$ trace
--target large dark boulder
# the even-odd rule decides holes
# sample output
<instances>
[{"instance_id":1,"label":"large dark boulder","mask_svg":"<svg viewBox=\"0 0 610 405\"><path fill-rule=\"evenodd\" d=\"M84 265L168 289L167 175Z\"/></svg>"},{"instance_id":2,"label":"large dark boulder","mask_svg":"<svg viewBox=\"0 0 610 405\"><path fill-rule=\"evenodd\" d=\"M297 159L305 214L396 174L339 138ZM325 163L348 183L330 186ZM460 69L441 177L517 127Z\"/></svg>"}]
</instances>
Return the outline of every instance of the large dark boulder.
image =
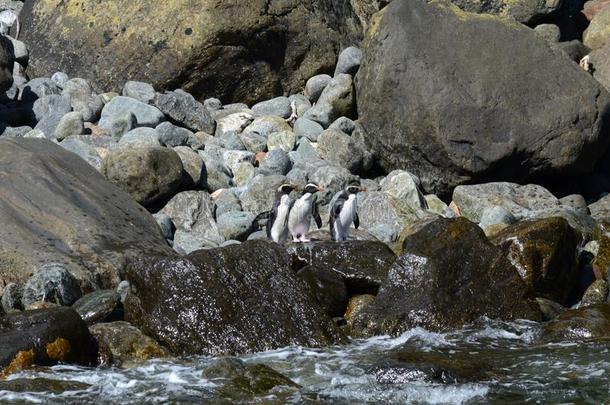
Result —
<instances>
[{"instance_id":1,"label":"large dark boulder","mask_svg":"<svg viewBox=\"0 0 610 405\"><path fill-rule=\"evenodd\" d=\"M578 252L581 242L579 235L573 230L565 219L556 217L533 221L523 221L506 228L492 238L493 243L501 247L527 286L536 296L546 298L565 305L578 280Z\"/></svg>"},{"instance_id":2,"label":"large dark boulder","mask_svg":"<svg viewBox=\"0 0 610 405\"><path fill-rule=\"evenodd\" d=\"M287 92L300 90L308 78L323 71L332 72L343 41L351 42L361 35L361 27L348 1L341 0L343 7L333 6L333 1L295 0L227 0L223 1L201 0L160 3L152 0L122 0L100 3L95 0L82 1L78 3L38 0L26 2L21 15L23 21L22 40L30 46L29 74L35 77L49 75L58 70L64 71L72 77L83 77L92 81L97 90L118 91L127 80L139 80L153 84L157 91L181 87L198 98L215 95L225 101L253 102Z\"/></svg>"},{"instance_id":3,"label":"large dark boulder","mask_svg":"<svg viewBox=\"0 0 610 405\"><path fill-rule=\"evenodd\" d=\"M540 314L528 298L528 291L516 270L500 249L489 242L480 228L475 224L463 218L453 219L440 219L426 225L407 239L404 244L404 252L393 265L386 281L382 286L374 302L365 308L353 327L360 334L399 334L410 328L420 326L430 330L442 330L458 328L483 316L495 319L509 320L518 318L539 319Z\"/></svg>"},{"instance_id":4,"label":"large dark boulder","mask_svg":"<svg viewBox=\"0 0 610 405\"><path fill-rule=\"evenodd\" d=\"M209 355L246 353L269 350L290 345L321 346L342 342L342 336L323 311L304 283L288 265L288 258L282 246L264 241L248 241L243 244L195 252L182 259L149 256L135 259L126 269L124 276L132 284L132 291L125 303L125 318L177 354L202 354Z\"/></svg>"},{"instance_id":5,"label":"large dark boulder","mask_svg":"<svg viewBox=\"0 0 610 405\"><path fill-rule=\"evenodd\" d=\"M89 332L85 323L73 309L65 307L55 307L47 309L19 312L12 313L0 318L0 375L7 374L36 365L53 365L59 362L86 365L96 365L97 349L95 343Z\"/></svg>"},{"instance_id":6,"label":"large dark boulder","mask_svg":"<svg viewBox=\"0 0 610 405\"><path fill-rule=\"evenodd\" d=\"M593 306L565 311L552 321L546 324L541 335L541 340L546 342L569 341L580 341L592 339L606 339L610 338L610 305L606 304L602 304Z\"/></svg>"},{"instance_id":7,"label":"large dark boulder","mask_svg":"<svg viewBox=\"0 0 610 405\"><path fill-rule=\"evenodd\" d=\"M318 269L324 269L332 271L342 277L348 289L349 295L362 294L376 294L379 288L385 280L392 265L397 257L388 246L382 242L353 240L355 241L338 242L328 241L313 242L309 244L292 244L287 247L293 269L298 270L305 266L310 265Z\"/></svg>"},{"instance_id":8,"label":"large dark boulder","mask_svg":"<svg viewBox=\"0 0 610 405\"><path fill-rule=\"evenodd\" d=\"M4 37L0 42L0 92L3 93L11 87L13 83L13 79L14 51L11 41L7 40Z\"/></svg>"},{"instance_id":9,"label":"large dark boulder","mask_svg":"<svg viewBox=\"0 0 610 405\"><path fill-rule=\"evenodd\" d=\"M574 175L589 172L606 148L609 138L603 132L610 101L608 93L592 77L562 54L553 50L532 30L513 21L463 12L456 7L438 2L427 3L419 0L393 1L375 17L364 46L364 57L357 81L358 109L365 139L386 170L406 169L419 176L426 191L447 195L455 185L492 179L524 181L529 178L544 178L551 175Z\"/></svg>"},{"instance_id":10,"label":"large dark boulder","mask_svg":"<svg viewBox=\"0 0 610 405\"><path fill-rule=\"evenodd\" d=\"M22 283L31 275L49 263L61 263L77 278L86 291L94 287L113 286L118 282L118 271L124 264L126 256L136 252L170 252L158 226L152 216L131 199L129 195L104 179L97 171L78 156L46 140L22 138L0 139L0 259L0 286L11 282Z\"/></svg>"}]
</instances>

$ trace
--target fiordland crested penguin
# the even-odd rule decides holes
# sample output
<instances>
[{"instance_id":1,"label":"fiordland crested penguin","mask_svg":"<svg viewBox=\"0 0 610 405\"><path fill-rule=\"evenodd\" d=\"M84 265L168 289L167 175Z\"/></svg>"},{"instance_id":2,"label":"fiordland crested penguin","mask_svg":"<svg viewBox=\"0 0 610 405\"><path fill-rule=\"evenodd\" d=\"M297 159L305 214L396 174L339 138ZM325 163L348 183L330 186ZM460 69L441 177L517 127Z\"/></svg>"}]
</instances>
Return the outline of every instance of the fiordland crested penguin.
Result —
<instances>
[{"instance_id":1,"label":"fiordland crested penguin","mask_svg":"<svg viewBox=\"0 0 610 405\"><path fill-rule=\"evenodd\" d=\"M335 241L345 241L349 235L349 229L352 222L357 230L359 226L359 218L357 212L357 193L361 191L365 191L358 182L351 182L348 187L333 196L329 220L331 238Z\"/></svg>"},{"instance_id":2,"label":"fiordland crested penguin","mask_svg":"<svg viewBox=\"0 0 610 405\"><path fill-rule=\"evenodd\" d=\"M290 183L283 183L277 190L272 210L266 226L267 237L277 243L283 243L287 241L289 235L288 230L288 215L295 201L289 194L298 186Z\"/></svg>"},{"instance_id":3,"label":"fiordland crested penguin","mask_svg":"<svg viewBox=\"0 0 610 405\"><path fill-rule=\"evenodd\" d=\"M325 191L314 183L310 183L305 186L302 196L294 203L289 215L288 227L293 239L293 242L309 242L308 234L312 215L315 220L318 228L321 228L322 222L319 214L317 208L315 193L319 191Z\"/></svg>"}]
</instances>

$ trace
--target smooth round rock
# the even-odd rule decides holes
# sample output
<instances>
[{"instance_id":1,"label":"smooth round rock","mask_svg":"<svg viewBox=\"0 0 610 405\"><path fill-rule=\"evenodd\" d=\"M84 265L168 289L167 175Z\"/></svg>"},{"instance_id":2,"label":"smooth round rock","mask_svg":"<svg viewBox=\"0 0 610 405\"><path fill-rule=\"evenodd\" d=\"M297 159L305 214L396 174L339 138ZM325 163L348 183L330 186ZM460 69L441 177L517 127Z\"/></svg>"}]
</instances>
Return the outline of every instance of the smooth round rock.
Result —
<instances>
[{"instance_id":1,"label":"smooth round rock","mask_svg":"<svg viewBox=\"0 0 610 405\"><path fill-rule=\"evenodd\" d=\"M72 306L72 307L89 326L100 322L106 321L116 308L120 299L120 295L114 290L98 290L84 296L77 300Z\"/></svg>"}]
</instances>

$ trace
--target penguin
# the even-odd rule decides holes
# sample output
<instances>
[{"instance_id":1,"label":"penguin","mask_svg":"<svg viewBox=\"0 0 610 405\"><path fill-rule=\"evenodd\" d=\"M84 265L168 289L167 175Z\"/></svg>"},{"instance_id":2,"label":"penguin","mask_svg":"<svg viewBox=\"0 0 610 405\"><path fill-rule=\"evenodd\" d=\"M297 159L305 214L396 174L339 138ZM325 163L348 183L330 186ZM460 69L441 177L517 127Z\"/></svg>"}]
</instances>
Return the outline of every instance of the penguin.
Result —
<instances>
[{"instance_id":1,"label":"penguin","mask_svg":"<svg viewBox=\"0 0 610 405\"><path fill-rule=\"evenodd\" d=\"M348 239L350 225L353 223L355 228L359 229L359 218L357 212L357 193L361 191L366 191L356 182L351 182L347 188L339 192L333 197L331 207L329 221L331 237L333 241L344 241Z\"/></svg>"},{"instance_id":2,"label":"penguin","mask_svg":"<svg viewBox=\"0 0 610 405\"><path fill-rule=\"evenodd\" d=\"M283 183L277 190L272 211L266 225L267 237L277 243L284 243L288 238L288 215L295 201L289 194L296 188L296 185L288 183Z\"/></svg>"},{"instance_id":3,"label":"penguin","mask_svg":"<svg viewBox=\"0 0 610 405\"><path fill-rule=\"evenodd\" d=\"M309 231L312 215L315 220L318 228L322 228L322 222L318 212L314 194L319 191L324 191L324 189L312 183L308 183L305 187L302 195L294 204L290 212L288 222L288 227L293 239L293 242L309 242L310 240L307 236Z\"/></svg>"}]
</instances>

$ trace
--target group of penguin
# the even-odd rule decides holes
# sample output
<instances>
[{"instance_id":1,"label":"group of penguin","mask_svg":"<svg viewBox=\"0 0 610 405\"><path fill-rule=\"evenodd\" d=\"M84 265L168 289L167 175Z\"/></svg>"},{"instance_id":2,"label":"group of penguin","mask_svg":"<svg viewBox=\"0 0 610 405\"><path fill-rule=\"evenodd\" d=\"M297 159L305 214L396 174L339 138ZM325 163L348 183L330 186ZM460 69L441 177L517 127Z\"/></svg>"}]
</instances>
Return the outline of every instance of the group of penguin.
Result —
<instances>
[{"instance_id":1,"label":"group of penguin","mask_svg":"<svg viewBox=\"0 0 610 405\"><path fill-rule=\"evenodd\" d=\"M296 200L289 195L295 190L299 190L299 186L289 183L284 183L277 190L272 211L267 213L268 220L266 227L267 237L277 243L287 242L291 236L293 242L310 242L308 235L312 216L318 228L322 228L322 221L318 212L315 194L325 190L314 183L307 184L302 190L301 196ZM356 197L358 192L365 191L358 182L351 182L345 189L337 193L332 199L329 222L331 238L335 241L343 241L347 240L352 222L356 229L360 226L357 211L357 202Z\"/></svg>"}]
</instances>

